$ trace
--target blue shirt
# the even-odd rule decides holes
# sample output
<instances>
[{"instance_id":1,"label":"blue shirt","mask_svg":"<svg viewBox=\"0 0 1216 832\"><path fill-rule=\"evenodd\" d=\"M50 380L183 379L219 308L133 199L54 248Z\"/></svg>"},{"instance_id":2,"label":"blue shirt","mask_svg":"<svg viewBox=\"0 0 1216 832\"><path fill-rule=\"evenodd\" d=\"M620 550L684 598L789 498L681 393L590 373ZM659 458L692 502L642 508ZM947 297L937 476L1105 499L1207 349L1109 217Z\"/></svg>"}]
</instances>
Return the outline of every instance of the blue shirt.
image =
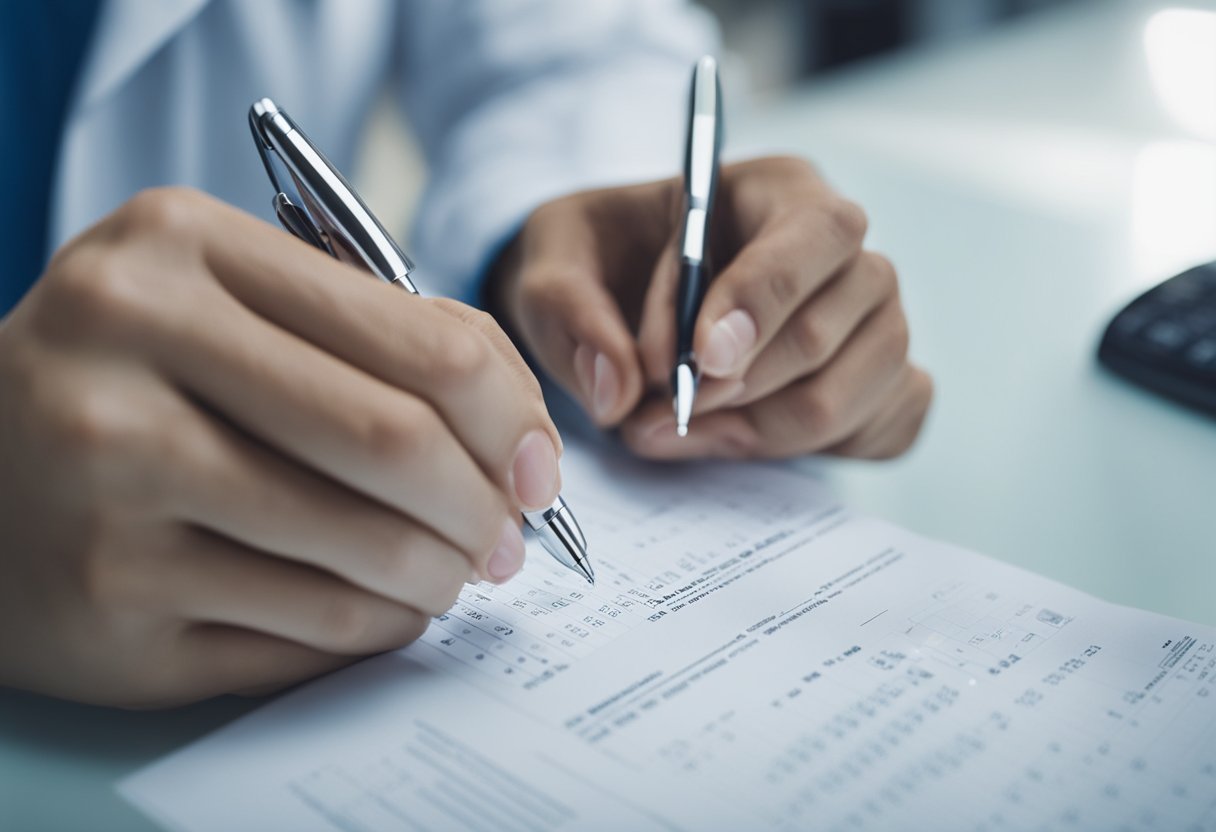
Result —
<instances>
[{"instance_id":1,"label":"blue shirt","mask_svg":"<svg viewBox=\"0 0 1216 832\"><path fill-rule=\"evenodd\" d=\"M0 40L0 170L0 226L5 237L0 244L0 316L5 314L18 302L47 265L47 231L55 164L65 117L99 5L99 0L19 0L4 4Z\"/></svg>"}]
</instances>

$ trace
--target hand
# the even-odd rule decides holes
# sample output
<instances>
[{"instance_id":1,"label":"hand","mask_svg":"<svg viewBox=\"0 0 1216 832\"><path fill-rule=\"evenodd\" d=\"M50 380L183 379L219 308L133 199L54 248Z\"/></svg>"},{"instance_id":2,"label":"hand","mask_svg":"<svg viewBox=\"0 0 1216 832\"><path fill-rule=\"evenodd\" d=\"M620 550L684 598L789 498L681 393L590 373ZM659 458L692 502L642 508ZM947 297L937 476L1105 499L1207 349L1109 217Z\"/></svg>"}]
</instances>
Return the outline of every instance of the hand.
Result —
<instances>
[{"instance_id":1,"label":"hand","mask_svg":"<svg viewBox=\"0 0 1216 832\"><path fill-rule=\"evenodd\" d=\"M466 580L506 580L525 557L518 511L548 505L558 492L560 443L531 374L489 316L455 303L415 298L325 256L262 222L193 191L144 192L60 251L28 297L0 325L0 683L72 699L130 706L169 705L225 692L272 689L334 668L359 656L399 647L421 635L431 616L445 612Z\"/></svg>"},{"instance_id":2,"label":"hand","mask_svg":"<svg viewBox=\"0 0 1216 832\"><path fill-rule=\"evenodd\" d=\"M534 212L498 264L488 289L491 306L552 377L576 397L601 427L620 426L624 440L637 454L651 458L730 457L783 457L815 452L874 458L895 456L908 448L918 433L933 392L930 377L907 361L908 333L894 270L884 257L861 249L867 220L859 208L834 194L804 161L769 158L723 167L712 238L717 274L705 296L693 344L704 376L688 437L676 437L669 380L675 358L674 312L682 187L680 179L581 193L548 203Z\"/></svg>"}]
</instances>

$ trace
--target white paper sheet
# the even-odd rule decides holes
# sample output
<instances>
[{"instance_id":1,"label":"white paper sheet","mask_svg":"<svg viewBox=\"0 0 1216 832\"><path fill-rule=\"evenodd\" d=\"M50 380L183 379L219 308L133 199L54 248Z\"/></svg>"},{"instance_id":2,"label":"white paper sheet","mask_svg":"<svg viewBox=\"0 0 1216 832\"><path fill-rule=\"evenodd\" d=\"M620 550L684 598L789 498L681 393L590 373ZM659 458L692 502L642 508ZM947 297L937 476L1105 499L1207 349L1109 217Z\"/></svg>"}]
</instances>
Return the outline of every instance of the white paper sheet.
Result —
<instances>
[{"instance_id":1,"label":"white paper sheet","mask_svg":"<svg viewBox=\"0 0 1216 832\"><path fill-rule=\"evenodd\" d=\"M305 686L120 783L125 797L169 828L181 830L312 830L803 829L1216 829L1216 630L1109 604L1040 577L854 514L833 502L814 480L788 469L765 466L649 467L570 447L563 462L567 495L592 543L598 584L593 590L534 548L523 573L504 587L475 586L414 645Z\"/></svg>"}]
</instances>

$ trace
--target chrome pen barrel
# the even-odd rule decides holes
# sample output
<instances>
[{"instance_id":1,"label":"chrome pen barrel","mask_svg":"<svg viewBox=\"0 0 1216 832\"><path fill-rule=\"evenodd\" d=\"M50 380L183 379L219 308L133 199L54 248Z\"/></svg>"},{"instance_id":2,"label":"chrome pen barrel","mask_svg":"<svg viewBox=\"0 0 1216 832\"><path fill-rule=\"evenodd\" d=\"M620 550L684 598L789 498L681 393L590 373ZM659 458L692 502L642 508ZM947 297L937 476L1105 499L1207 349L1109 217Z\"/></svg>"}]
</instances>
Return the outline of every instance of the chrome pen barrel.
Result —
<instances>
[{"instance_id":1,"label":"chrome pen barrel","mask_svg":"<svg viewBox=\"0 0 1216 832\"><path fill-rule=\"evenodd\" d=\"M523 513L525 520L547 551L557 560L567 567L582 574L588 582L594 584L595 578L587 553L587 541L573 514L559 495L551 506L543 510Z\"/></svg>"}]
</instances>

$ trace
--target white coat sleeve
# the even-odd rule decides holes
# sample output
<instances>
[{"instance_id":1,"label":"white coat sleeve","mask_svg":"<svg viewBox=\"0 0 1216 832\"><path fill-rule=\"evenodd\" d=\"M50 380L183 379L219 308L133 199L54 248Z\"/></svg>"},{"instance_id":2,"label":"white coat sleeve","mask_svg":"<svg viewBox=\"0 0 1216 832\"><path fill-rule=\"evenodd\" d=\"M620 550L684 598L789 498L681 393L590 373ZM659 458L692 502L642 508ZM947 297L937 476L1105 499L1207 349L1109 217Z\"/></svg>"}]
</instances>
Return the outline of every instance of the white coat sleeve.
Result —
<instances>
[{"instance_id":1,"label":"white coat sleeve","mask_svg":"<svg viewBox=\"0 0 1216 832\"><path fill-rule=\"evenodd\" d=\"M477 303L482 274L534 208L556 197L582 189L671 176L680 171L689 82L695 58L717 49L717 31L710 16L682 0L415 0L402 7L401 67L403 104L420 141L428 166L428 181L419 206L411 240L424 284L467 302Z\"/></svg>"}]
</instances>

